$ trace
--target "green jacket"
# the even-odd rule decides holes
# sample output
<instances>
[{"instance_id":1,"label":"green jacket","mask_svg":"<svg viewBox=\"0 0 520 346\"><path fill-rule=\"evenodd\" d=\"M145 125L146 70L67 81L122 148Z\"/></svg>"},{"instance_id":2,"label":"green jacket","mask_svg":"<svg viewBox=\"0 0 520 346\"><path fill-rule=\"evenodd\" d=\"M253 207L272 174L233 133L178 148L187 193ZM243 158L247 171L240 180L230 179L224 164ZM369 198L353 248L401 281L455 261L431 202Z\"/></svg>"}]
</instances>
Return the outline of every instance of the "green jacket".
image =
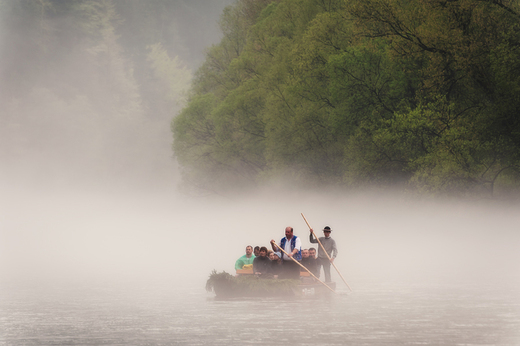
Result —
<instances>
[{"instance_id":1,"label":"green jacket","mask_svg":"<svg viewBox=\"0 0 520 346\"><path fill-rule=\"evenodd\" d=\"M253 253L250 258L247 258L246 255L244 255L237 260L235 264L235 269L242 269L244 265L251 264L253 264L253 259L254 261L255 256Z\"/></svg>"}]
</instances>

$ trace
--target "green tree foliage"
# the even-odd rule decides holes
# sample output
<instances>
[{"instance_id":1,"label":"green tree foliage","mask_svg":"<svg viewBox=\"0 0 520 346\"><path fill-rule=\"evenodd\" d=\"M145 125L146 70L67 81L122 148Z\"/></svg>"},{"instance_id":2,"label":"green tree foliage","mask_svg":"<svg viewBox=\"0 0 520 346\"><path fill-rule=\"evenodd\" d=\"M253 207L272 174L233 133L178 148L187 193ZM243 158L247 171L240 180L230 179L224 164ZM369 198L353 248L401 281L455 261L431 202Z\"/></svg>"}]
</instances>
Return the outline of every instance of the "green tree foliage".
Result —
<instances>
[{"instance_id":1,"label":"green tree foliage","mask_svg":"<svg viewBox=\"0 0 520 346\"><path fill-rule=\"evenodd\" d=\"M519 116L519 5L517 1L437 0L295 0L263 1L239 0L235 5L226 9L221 20L224 37L220 43L209 50L204 64L197 72L188 105L173 122L174 147L187 177L200 186L209 188L255 182L281 175L300 182L323 183L357 186L368 184L388 185L397 183L409 189L431 193L491 194L517 186L520 169Z\"/></svg>"},{"instance_id":2,"label":"green tree foliage","mask_svg":"<svg viewBox=\"0 0 520 346\"><path fill-rule=\"evenodd\" d=\"M518 46L518 35L503 35L518 25L518 16L510 3L471 1L448 2L426 1L402 2L381 1L352 3L352 13L357 16L358 27L376 36L385 38L394 53L394 59L411 59L419 63L417 73L420 77L415 98L417 105L401 115L394 113L393 119L383 124L362 126L364 133L358 131L358 137L365 137L381 149L371 162L380 163L401 162L404 171L411 175L410 181L413 186L435 192L493 192L496 182L502 179L509 184L518 174L518 122L503 123L505 114L500 114L504 106L517 108L518 102L511 94L507 95L500 91L501 78L496 72L496 57L514 54L514 50L503 51L497 55L495 51L508 42ZM381 136L401 141L405 135L408 140L421 140L415 145L409 145L396 156L393 152L397 146L379 141ZM518 75L518 71L500 64L508 76ZM414 148L421 148L418 154Z\"/></svg>"},{"instance_id":3,"label":"green tree foliage","mask_svg":"<svg viewBox=\"0 0 520 346\"><path fill-rule=\"evenodd\" d=\"M159 80L162 85L161 89L165 90L165 95L162 95L163 99L170 101L174 105L181 103L186 92L187 87L191 80L191 73L183 64L178 56L176 56L172 59L160 43L156 43L156 44L149 46L148 60L154 73L155 77Z\"/></svg>"}]
</instances>

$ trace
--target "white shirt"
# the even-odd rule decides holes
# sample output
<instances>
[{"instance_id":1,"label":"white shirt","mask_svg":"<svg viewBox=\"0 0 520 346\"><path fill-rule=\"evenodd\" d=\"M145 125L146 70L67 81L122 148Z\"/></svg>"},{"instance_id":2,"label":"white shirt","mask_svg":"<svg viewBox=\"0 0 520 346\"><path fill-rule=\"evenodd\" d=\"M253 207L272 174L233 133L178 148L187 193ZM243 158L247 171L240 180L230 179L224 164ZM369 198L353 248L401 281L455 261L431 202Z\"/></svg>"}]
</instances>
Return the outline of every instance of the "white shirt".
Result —
<instances>
[{"instance_id":1,"label":"white shirt","mask_svg":"<svg viewBox=\"0 0 520 346\"><path fill-rule=\"evenodd\" d=\"M292 252L291 246L292 238L289 240L288 238L286 241L284 250L289 254ZM299 237L296 237L295 245L295 249L296 249L299 251L301 251L301 241ZM290 260L290 258L285 254L283 254L283 259L286 260ZM281 241L279 244L281 248Z\"/></svg>"}]
</instances>

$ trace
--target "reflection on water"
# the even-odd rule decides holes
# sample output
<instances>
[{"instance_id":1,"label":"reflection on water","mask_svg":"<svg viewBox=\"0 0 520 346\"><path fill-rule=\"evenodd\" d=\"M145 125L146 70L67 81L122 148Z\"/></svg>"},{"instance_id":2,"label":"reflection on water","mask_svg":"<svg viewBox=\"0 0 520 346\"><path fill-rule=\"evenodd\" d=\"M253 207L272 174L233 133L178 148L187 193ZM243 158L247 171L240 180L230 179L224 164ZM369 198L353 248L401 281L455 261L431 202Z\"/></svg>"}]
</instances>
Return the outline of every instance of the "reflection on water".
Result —
<instances>
[{"instance_id":1,"label":"reflection on water","mask_svg":"<svg viewBox=\"0 0 520 346\"><path fill-rule=\"evenodd\" d=\"M353 293L340 287L336 295L290 299L215 300L214 295L203 291L203 283L199 282L180 287L174 282L154 283L98 284L86 283L75 285L26 285L2 284L0 294L0 345L227 345L292 343L304 345L520 345L520 298L518 285L450 284L358 284Z\"/></svg>"}]
</instances>

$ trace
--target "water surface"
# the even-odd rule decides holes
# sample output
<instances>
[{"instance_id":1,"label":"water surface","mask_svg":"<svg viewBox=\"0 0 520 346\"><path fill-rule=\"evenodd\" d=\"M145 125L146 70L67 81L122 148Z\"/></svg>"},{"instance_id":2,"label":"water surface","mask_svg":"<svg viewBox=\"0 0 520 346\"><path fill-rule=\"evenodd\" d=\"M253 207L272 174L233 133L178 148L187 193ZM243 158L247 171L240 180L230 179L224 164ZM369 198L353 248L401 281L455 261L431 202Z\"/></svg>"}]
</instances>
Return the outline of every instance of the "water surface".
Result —
<instances>
[{"instance_id":1,"label":"water surface","mask_svg":"<svg viewBox=\"0 0 520 346\"><path fill-rule=\"evenodd\" d=\"M217 300L212 293L204 292L202 281L179 283L155 280L144 282L49 284L2 284L0 306L0 345L240 345L249 344L350 345L520 345L520 296L517 284L433 283L409 283L356 281L357 288L352 292L338 284L338 294L290 299L245 299Z\"/></svg>"}]
</instances>

